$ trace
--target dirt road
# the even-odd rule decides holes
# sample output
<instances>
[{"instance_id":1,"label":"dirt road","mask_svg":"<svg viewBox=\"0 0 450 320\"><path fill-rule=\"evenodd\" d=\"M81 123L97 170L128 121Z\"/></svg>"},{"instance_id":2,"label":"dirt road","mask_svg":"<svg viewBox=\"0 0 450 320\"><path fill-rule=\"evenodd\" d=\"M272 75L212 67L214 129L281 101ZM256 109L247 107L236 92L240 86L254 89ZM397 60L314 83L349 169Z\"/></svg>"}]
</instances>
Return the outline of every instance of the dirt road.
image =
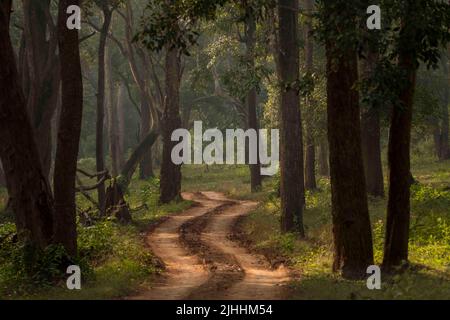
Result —
<instances>
[{"instance_id":1,"label":"dirt road","mask_svg":"<svg viewBox=\"0 0 450 320\"><path fill-rule=\"evenodd\" d=\"M237 201L228 199L222 194L215 192L202 192L200 193L183 193L183 198L196 202L195 206L179 214L170 217L151 232L147 237L147 242L154 254L158 256L164 263L166 268L164 274L154 283L152 288L130 299L269 299L281 299L286 298L285 284L289 279L288 271L282 266L275 270L271 269L269 264L264 257L250 253L236 242L229 240L233 234L233 228L238 218L249 213L256 208L257 203L249 201Z\"/></svg>"}]
</instances>

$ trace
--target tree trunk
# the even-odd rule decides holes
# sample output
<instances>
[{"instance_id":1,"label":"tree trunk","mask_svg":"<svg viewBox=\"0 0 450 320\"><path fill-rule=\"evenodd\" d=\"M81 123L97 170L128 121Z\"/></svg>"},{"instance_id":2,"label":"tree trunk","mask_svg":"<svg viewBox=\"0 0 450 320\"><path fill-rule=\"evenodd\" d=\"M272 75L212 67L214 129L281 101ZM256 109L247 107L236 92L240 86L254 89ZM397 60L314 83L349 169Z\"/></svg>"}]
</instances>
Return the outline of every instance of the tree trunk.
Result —
<instances>
[{"instance_id":1,"label":"tree trunk","mask_svg":"<svg viewBox=\"0 0 450 320\"><path fill-rule=\"evenodd\" d=\"M147 150L153 146L159 135L158 131L152 130L140 143L123 166L120 175L123 178L119 180L114 180L107 190L105 205L105 212L109 214L115 214L119 221L123 223L131 221L131 215L129 215L129 210L123 196L125 191L128 187L134 173L139 163Z\"/></svg>"},{"instance_id":2,"label":"tree trunk","mask_svg":"<svg viewBox=\"0 0 450 320\"><path fill-rule=\"evenodd\" d=\"M377 197L384 197L384 185L382 164L381 155L380 117L379 112L375 106L365 105L361 112L361 126L362 148L367 191L369 195ZM367 59L361 62L362 69L361 76L365 78L369 78L373 72L374 67L377 60L377 55L374 53L369 51L367 54Z\"/></svg>"},{"instance_id":3,"label":"tree trunk","mask_svg":"<svg viewBox=\"0 0 450 320\"><path fill-rule=\"evenodd\" d=\"M125 145L125 115L124 108L125 110L126 93L126 89L125 84L121 81L118 94L120 98L118 98L117 110L118 126L118 156L119 168L122 169L125 162L125 152L126 154Z\"/></svg>"},{"instance_id":4,"label":"tree trunk","mask_svg":"<svg viewBox=\"0 0 450 320\"><path fill-rule=\"evenodd\" d=\"M167 203L180 198L181 186L181 166L173 164L171 157L171 151L178 142L171 141L172 132L177 129L181 128L180 107L179 94L181 73L180 66L180 56L178 50L174 49L167 49L165 66L166 76L166 93L164 111L162 122L163 150L163 156L160 175L160 203Z\"/></svg>"},{"instance_id":5,"label":"tree trunk","mask_svg":"<svg viewBox=\"0 0 450 320\"><path fill-rule=\"evenodd\" d=\"M353 87L358 80L357 56L356 49L350 48L346 49L341 46L334 44L335 37L326 39L327 77L327 98L328 137L330 152L330 165L332 200L332 212L334 251L333 271L342 270L342 275L346 278L357 279L366 277L366 268L373 263L373 255L371 225L369 215L362 155L359 101L359 94ZM345 33L345 18L340 18L334 27L341 32ZM324 8L326 15L334 15L338 14L325 3Z\"/></svg>"},{"instance_id":6,"label":"tree trunk","mask_svg":"<svg viewBox=\"0 0 450 320\"><path fill-rule=\"evenodd\" d=\"M22 75L22 79L27 79L27 85L25 93L27 97L27 108L30 114L32 125L36 133L36 139L44 173L48 176L50 172L52 156L51 125L51 121L55 113L59 91L59 64L54 62L57 58L57 36L53 26L53 22L49 20L51 16L50 4L50 0L35 1L29 0L23 0L24 22L24 52L26 63L26 68L21 71L29 75Z\"/></svg>"},{"instance_id":7,"label":"tree trunk","mask_svg":"<svg viewBox=\"0 0 450 320\"><path fill-rule=\"evenodd\" d=\"M281 210L281 228L282 232L298 231L304 237L303 217L304 197L304 187L302 131L300 107L300 100L298 89L295 84L299 81L298 0L279 0L278 5L279 27L278 33L279 43L277 55L277 66L279 81L281 86L280 101L280 122L281 126L280 149L280 169L281 173L280 184Z\"/></svg>"},{"instance_id":8,"label":"tree trunk","mask_svg":"<svg viewBox=\"0 0 450 320\"><path fill-rule=\"evenodd\" d=\"M327 139L321 139L320 145L319 146L318 165L319 175L327 177L329 177L330 174L329 169L329 165L328 144L326 140Z\"/></svg>"},{"instance_id":9,"label":"tree trunk","mask_svg":"<svg viewBox=\"0 0 450 320\"><path fill-rule=\"evenodd\" d=\"M0 162L0 187L4 187L6 186L6 182L4 173L3 168L1 161Z\"/></svg>"},{"instance_id":10,"label":"tree trunk","mask_svg":"<svg viewBox=\"0 0 450 320\"><path fill-rule=\"evenodd\" d=\"M119 126L118 116L117 111L120 98L120 88L117 88L115 85L112 72L112 64L110 51L108 48L107 53L107 61L106 65L107 67L105 72L108 83L108 99L106 99L107 103L108 121L108 131L109 145L111 161L111 172L113 177L117 177L120 171L119 150L119 138L118 134Z\"/></svg>"},{"instance_id":11,"label":"tree trunk","mask_svg":"<svg viewBox=\"0 0 450 320\"><path fill-rule=\"evenodd\" d=\"M308 190L313 190L317 189L315 169L315 147L313 135L313 124L311 120L305 122L306 135L305 176L305 188ZM306 72L310 74L314 73L314 41L312 33L312 19L309 17L304 29L305 37L305 42ZM314 9L314 2L311 0L305 0L306 7L305 8L308 13L312 12ZM309 108L308 112L314 112L312 106L314 102L310 95L307 99L307 108Z\"/></svg>"},{"instance_id":12,"label":"tree trunk","mask_svg":"<svg viewBox=\"0 0 450 320\"><path fill-rule=\"evenodd\" d=\"M361 116L362 138L362 145L365 174L368 194L377 197L384 197L384 185L382 164L381 157L380 126L380 122L379 111L372 108L369 110L363 110Z\"/></svg>"},{"instance_id":13,"label":"tree trunk","mask_svg":"<svg viewBox=\"0 0 450 320\"><path fill-rule=\"evenodd\" d=\"M150 102L145 94L141 98L141 122L140 129L141 141L147 136L150 131L150 122L151 118L150 107ZM140 179L145 180L149 178L154 176L152 162L152 151L150 147L146 152L140 164L140 171L139 173Z\"/></svg>"},{"instance_id":14,"label":"tree trunk","mask_svg":"<svg viewBox=\"0 0 450 320\"><path fill-rule=\"evenodd\" d=\"M256 27L256 22L254 17L254 13L249 10L246 21L246 38L247 62L250 69L254 73L255 63L255 49L256 41L255 37ZM248 129L253 129L258 132L259 127L258 123L257 106L257 95L256 88L251 88L247 95L246 101L248 112ZM257 138L257 146L256 150L257 154L256 158L257 160L257 164L249 164L251 179L251 191L255 192L261 189L261 165L259 159L259 135Z\"/></svg>"},{"instance_id":15,"label":"tree trunk","mask_svg":"<svg viewBox=\"0 0 450 320\"><path fill-rule=\"evenodd\" d=\"M399 67L406 71L408 76L407 80L408 82L407 86L403 91L400 97L402 108L394 107L392 111L390 131L389 135L388 158L390 171L389 176L389 192L383 265L387 270L400 265L408 259L408 250L410 215L410 187L411 183L410 160L410 145L413 101L416 81L416 70L413 62L413 58L409 54L404 52L399 57Z\"/></svg>"},{"instance_id":16,"label":"tree trunk","mask_svg":"<svg viewBox=\"0 0 450 320\"><path fill-rule=\"evenodd\" d=\"M97 105L96 134L96 168L97 172L101 172L105 170L104 155L104 118L105 96L105 55L106 43L112 17L112 12L107 8L102 8L104 19L100 34L100 39L98 53L98 82ZM105 183L100 183L97 188L98 200L102 213L104 213L105 195Z\"/></svg>"},{"instance_id":17,"label":"tree trunk","mask_svg":"<svg viewBox=\"0 0 450 320\"><path fill-rule=\"evenodd\" d=\"M307 125L306 139L306 143L305 168L305 186L306 190L315 190L317 189L315 169L315 148L314 141L309 130L309 125Z\"/></svg>"},{"instance_id":18,"label":"tree trunk","mask_svg":"<svg viewBox=\"0 0 450 320\"><path fill-rule=\"evenodd\" d=\"M441 124L439 132L439 143L438 150L439 160L445 160L450 159L449 129L449 113L450 91L450 69L447 60L442 62L443 68L444 76L449 79L447 86L445 87L444 98L442 109L442 117ZM450 48L449 51L448 58L450 62Z\"/></svg>"},{"instance_id":19,"label":"tree trunk","mask_svg":"<svg viewBox=\"0 0 450 320\"><path fill-rule=\"evenodd\" d=\"M55 242L63 245L69 255L75 256L77 252L76 209L76 195L75 191L77 163L82 122L83 104L83 89L78 34L77 29L69 30L66 25L68 17L66 11L68 6L81 4L79 0L60 0L59 5L58 30L60 63L61 67L62 99L55 164L54 185L55 207Z\"/></svg>"},{"instance_id":20,"label":"tree trunk","mask_svg":"<svg viewBox=\"0 0 450 320\"><path fill-rule=\"evenodd\" d=\"M13 50L9 33L9 20L11 9L11 0L5 0L0 5L0 62L0 112L0 158L4 168L8 191L15 216L15 220L19 238L25 241L27 245L39 249L43 249L51 243L53 231L53 200L47 178L43 172L37 147L33 135L34 134L26 108L26 103L21 87Z\"/></svg>"}]
</instances>

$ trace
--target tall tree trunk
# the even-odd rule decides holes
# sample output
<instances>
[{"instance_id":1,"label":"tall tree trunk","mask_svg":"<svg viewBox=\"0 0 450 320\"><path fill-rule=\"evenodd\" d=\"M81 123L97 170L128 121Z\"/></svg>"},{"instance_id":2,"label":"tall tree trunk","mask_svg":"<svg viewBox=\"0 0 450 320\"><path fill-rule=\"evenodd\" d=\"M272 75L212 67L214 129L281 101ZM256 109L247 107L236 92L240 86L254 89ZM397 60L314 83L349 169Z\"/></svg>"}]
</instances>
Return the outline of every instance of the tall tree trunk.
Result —
<instances>
[{"instance_id":1,"label":"tall tree trunk","mask_svg":"<svg viewBox=\"0 0 450 320\"><path fill-rule=\"evenodd\" d=\"M59 91L59 64L54 62L57 58L57 35L51 19L50 0L35 1L31 0L23 0L24 22L24 52L26 63L26 68L21 71L29 75L22 75L22 79L27 79L27 87L24 88L27 96L27 108L31 116L31 121L36 133L36 139L44 173L48 176L50 172L52 156L51 125L51 121L55 113Z\"/></svg>"},{"instance_id":2,"label":"tall tree trunk","mask_svg":"<svg viewBox=\"0 0 450 320\"><path fill-rule=\"evenodd\" d=\"M330 165L332 196L332 207L334 246L335 250L333 267L335 271L342 269L343 277L357 278L365 276L367 266L373 264L373 255L371 229L368 208L361 145L361 140L358 93L352 88L358 79L357 70L357 61L356 52L345 52L344 56L337 61L337 66L333 65L334 56L330 51L331 44L327 43L327 67L328 79L327 84L328 106L328 135L330 150Z\"/></svg>"},{"instance_id":3,"label":"tall tree trunk","mask_svg":"<svg viewBox=\"0 0 450 320\"><path fill-rule=\"evenodd\" d=\"M280 99L281 140L280 157L280 169L281 173L280 186L281 208L281 230L284 232L297 231L304 237L303 217L304 197L303 149L300 104L300 99L298 91L295 85L299 80L298 0L278 0L278 7L279 25L278 32L279 46L277 52L277 66L279 81L281 86Z\"/></svg>"},{"instance_id":4,"label":"tall tree trunk","mask_svg":"<svg viewBox=\"0 0 450 320\"><path fill-rule=\"evenodd\" d=\"M408 249L410 218L410 187L411 183L410 160L410 145L413 101L416 81L416 70L413 62L413 58L407 52L403 52L399 57L399 67L407 72L407 86L403 91L400 97L402 108L394 107L392 111L391 122L389 137L388 157L390 173L389 174L389 192L383 265L387 270L400 265L408 259Z\"/></svg>"},{"instance_id":5,"label":"tall tree trunk","mask_svg":"<svg viewBox=\"0 0 450 320\"><path fill-rule=\"evenodd\" d=\"M373 106L365 105L361 112L362 148L367 191L371 195L377 197L384 197L384 185L381 152L380 119L379 111ZM376 54L372 52L367 52L367 60L363 60L361 63L362 68L361 77L370 77L373 71L377 58Z\"/></svg>"},{"instance_id":6,"label":"tall tree trunk","mask_svg":"<svg viewBox=\"0 0 450 320\"><path fill-rule=\"evenodd\" d=\"M305 188L308 190L313 190L317 189L315 169L315 145L312 131L313 125L310 121L306 121L305 125L306 133L306 149L305 162ZM305 26L305 39L306 73L312 74L314 71L313 61L314 57L314 41L312 33L312 19L308 17L308 20ZM306 7L305 8L308 13L312 12L314 9L314 2L311 0L305 0ZM307 107L310 109L306 112L313 112L312 105L314 102L310 95L307 99Z\"/></svg>"},{"instance_id":7,"label":"tall tree trunk","mask_svg":"<svg viewBox=\"0 0 450 320\"><path fill-rule=\"evenodd\" d=\"M63 245L69 255L75 256L77 252L76 211L75 195L77 162L82 122L83 102L83 89L78 34L77 29L69 30L66 25L68 17L66 11L68 6L81 4L79 0L60 0L59 5L58 27L59 51L61 68L62 98L61 111L59 123L57 148L56 152L54 182L55 208L55 236L54 241Z\"/></svg>"},{"instance_id":8,"label":"tall tree trunk","mask_svg":"<svg viewBox=\"0 0 450 320\"><path fill-rule=\"evenodd\" d=\"M118 95L119 95L117 107L118 129L118 156L119 168L123 168L125 161L125 151L126 153L125 146L125 115L124 108L125 110L126 93L126 89L125 85L122 81L120 84L119 91Z\"/></svg>"},{"instance_id":9,"label":"tall tree trunk","mask_svg":"<svg viewBox=\"0 0 450 320\"><path fill-rule=\"evenodd\" d=\"M6 182L4 173L3 168L1 161L0 162L0 187L4 187L6 186Z\"/></svg>"},{"instance_id":10,"label":"tall tree trunk","mask_svg":"<svg viewBox=\"0 0 450 320\"><path fill-rule=\"evenodd\" d=\"M117 177L120 171L119 156L119 138L118 133L119 127L117 110L117 106L119 103L120 95L120 89L117 88L114 82L112 71L112 59L109 48L108 48L106 53L107 57L106 69L105 72L108 84L107 86L108 98L104 100L106 100L108 118L108 135L111 163L111 172L113 177Z\"/></svg>"},{"instance_id":11,"label":"tall tree trunk","mask_svg":"<svg viewBox=\"0 0 450 320\"><path fill-rule=\"evenodd\" d=\"M317 188L315 168L315 156L316 154L314 141L310 131L309 125L306 126L307 133L306 131L306 146L305 151L306 149L305 162L305 186L306 190L316 190Z\"/></svg>"},{"instance_id":12,"label":"tall tree trunk","mask_svg":"<svg viewBox=\"0 0 450 320\"><path fill-rule=\"evenodd\" d=\"M104 19L100 34L100 39L98 53L98 82L97 105L96 134L96 168L97 172L101 172L105 170L104 153L104 119L105 97L105 59L106 43L112 17L112 12L105 4L106 8L102 8ZM99 183L97 190L98 196L98 200L102 213L104 213L105 195L105 183Z\"/></svg>"},{"instance_id":13,"label":"tall tree trunk","mask_svg":"<svg viewBox=\"0 0 450 320\"><path fill-rule=\"evenodd\" d=\"M326 46L327 72L327 103L328 137L330 152L330 166L332 201L332 212L334 251L333 271L341 270L344 277L352 279L366 277L366 267L373 264L373 252L371 227L368 208L362 153L359 102L359 95L354 87L358 79L357 55L356 48L343 48L343 43L335 44L336 35L333 31L331 36L327 33ZM340 17L331 28L343 34L346 30L346 19L355 19L351 9L345 17ZM336 5L327 2L323 4L324 9L323 16L341 14L334 11Z\"/></svg>"},{"instance_id":14,"label":"tall tree trunk","mask_svg":"<svg viewBox=\"0 0 450 320\"><path fill-rule=\"evenodd\" d=\"M445 160L450 159L449 128L449 114L450 92L450 66L449 68L450 60L450 45L447 60L442 62L443 68L444 76L448 78L448 83L445 88L443 105L442 108L442 118L440 131L439 142L440 142L439 149L439 160Z\"/></svg>"},{"instance_id":15,"label":"tall tree trunk","mask_svg":"<svg viewBox=\"0 0 450 320\"><path fill-rule=\"evenodd\" d=\"M146 95L141 96L141 116L140 135L142 140L147 136L150 131L151 114L150 111L150 102ZM150 147L145 154L140 164L140 169L139 173L140 179L144 180L154 176L153 170L152 159L152 151Z\"/></svg>"},{"instance_id":16,"label":"tall tree trunk","mask_svg":"<svg viewBox=\"0 0 450 320\"><path fill-rule=\"evenodd\" d=\"M180 107L179 93L181 73L180 63L180 56L178 50L174 49L167 49L165 66L166 76L166 93L164 111L162 122L163 150L163 156L160 175L160 203L168 203L173 200L180 198L181 186L181 166L174 164L171 158L171 154L173 147L177 144L171 140L171 136L174 130L181 128Z\"/></svg>"},{"instance_id":17,"label":"tall tree trunk","mask_svg":"<svg viewBox=\"0 0 450 320\"><path fill-rule=\"evenodd\" d=\"M327 177L330 175L329 169L329 165L328 144L326 140L326 139L321 139L319 146L318 163L318 169L319 175Z\"/></svg>"},{"instance_id":18,"label":"tall tree trunk","mask_svg":"<svg viewBox=\"0 0 450 320\"><path fill-rule=\"evenodd\" d=\"M256 28L256 23L253 11L248 9L246 23L246 51L247 49L246 57L249 68L254 72L255 64L255 50L256 40L255 36ZM246 100L248 112L248 128L256 130L258 132L259 127L258 123L257 106L257 95L256 88L251 88L247 95ZM251 191L254 192L260 190L262 181L261 180L261 165L259 159L259 140L257 141L256 153L257 164L249 164L251 180Z\"/></svg>"},{"instance_id":19,"label":"tall tree trunk","mask_svg":"<svg viewBox=\"0 0 450 320\"><path fill-rule=\"evenodd\" d=\"M378 110L371 109L369 110L363 110L361 116L362 138L362 145L365 174L368 194L377 197L384 197L384 183L381 156L380 118Z\"/></svg>"},{"instance_id":20,"label":"tall tree trunk","mask_svg":"<svg viewBox=\"0 0 450 320\"><path fill-rule=\"evenodd\" d=\"M5 173L8 191L15 216L15 220L19 237L32 247L42 249L51 243L53 231L53 200L47 178L43 172L36 143L33 136L34 134L26 108L26 103L21 86L9 33L9 24L11 8L11 0L5 0L0 3L0 62L0 111L0 157Z\"/></svg>"}]
</instances>

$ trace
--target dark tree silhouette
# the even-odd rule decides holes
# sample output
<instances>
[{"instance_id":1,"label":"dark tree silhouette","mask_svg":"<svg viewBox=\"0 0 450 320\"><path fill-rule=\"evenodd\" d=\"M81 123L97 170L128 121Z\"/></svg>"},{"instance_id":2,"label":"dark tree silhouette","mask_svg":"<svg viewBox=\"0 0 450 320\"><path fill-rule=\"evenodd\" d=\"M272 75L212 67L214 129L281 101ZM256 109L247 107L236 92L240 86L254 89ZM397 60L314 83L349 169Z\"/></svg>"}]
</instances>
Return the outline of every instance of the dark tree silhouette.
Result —
<instances>
[{"instance_id":1,"label":"dark tree silhouette","mask_svg":"<svg viewBox=\"0 0 450 320\"><path fill-rule=\"evenodd\" d=\"M349 42L347 38L351 36L358 16L358 10L353 3L345 1L323 2L321 4L321 23L324 27L323 36L326 46L327 70L327 101L328 137L330 152L330 168L332 199L332 213L334 248L334 256L333 269L337 271L342 270L343 277L350 278L361 278L365 276L367 266L373 264L372 236L368 208L361 144L360 114L359 105L359 95L355 88L358 78L357 55L357 43Z\"/></svg>"},{"instance_id":2,"label":"dark tree silhouette","mask_svg":"<svg viewBox=\"0 0 450 320\"><path fill-rule=\"evenodd\" d=\"M279 18L277 59L277 66L280 85L280 125L280 166L281 174L280 189L282 217L281 222L282 232L297 231L304 236L303 217L304 193L303 152L299 89L298 90L299 76L299 45L298 22L298 0L280 0L277 5Z\"/></svg>"},{"instance_id":3,"label":"dark tree silhouette","mask_svg":"<svg viewBox=\"0 0 450 320\"><path fill-rule=\"evenodd\" d=\"M173 147L178 143L171 140L172 132L181 127L180 106L179 95L181 72L181 58L179 50L168 48L166 52L165 73L166 71L166 94L162 125L163 149L162 162L160 176L160 203L168 203L181 197L181 166L174 164L171 158L171 154Z\"/></svg>"},{"instance_id":4,"label":"dark tree silhouette","mask_svg":"<svg viewBox=\"0 0 450 320\"><path fill-rule=\"evenodd\" d=\"M8 192L10 197L11 205L15 215L15 221L19 237L24 240L27 245L39 249L43 249L51 243L53 231L53 201L47 177L43 172L37 147L33 134L34 134L26 108L25 99L21 88L9 32L9 24L12 0L7 0L0 3L0 129L0 156L4 169Z\"/></svg>"},{"instance_id":5,"label":"dark tree silhouette","mask_svg":"<svg viewBox=\"0 0 450 320\"><path fill-rule=\"evenodd\" d=\"M58 32L62 93L62 101L59 124L55 162L54 185L55 211L55 231L54 242L63 244L68 254L74 256L77 252L76 215L75 191L77 163L82 120L83 102L83 88L79 47L78 30L68 30L66 23L68 16L65 10L71 5L80 5L80 0L60 0L59 4L58 25Z\"/></svg>"}]
</instances>

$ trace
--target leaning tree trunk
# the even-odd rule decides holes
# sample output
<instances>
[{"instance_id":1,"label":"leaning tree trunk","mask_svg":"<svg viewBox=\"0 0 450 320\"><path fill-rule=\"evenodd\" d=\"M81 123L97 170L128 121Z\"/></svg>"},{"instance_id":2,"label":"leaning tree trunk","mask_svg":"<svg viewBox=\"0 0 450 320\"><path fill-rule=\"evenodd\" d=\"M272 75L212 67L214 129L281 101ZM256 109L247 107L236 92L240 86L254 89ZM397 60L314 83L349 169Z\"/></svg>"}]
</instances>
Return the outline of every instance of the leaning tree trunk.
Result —
<instances>
[{"instance_id":1,"label":"leaning tree trunk","mask_svg":"<svg viewBox=\"0 0 450 320\"><path fill-rule=\"evenodd\" d=\"M361 112L361 118L362 146L364 166L366 181L366 185L368 194L377 197L384 197L384 185L381 152L380 117L379 110L374 106L366 105ZM365 78L369 78L373 72L377 59L377 55L370 51L367 54L367 59L361 62L362 69L361 76Z\"/></svg>"},{"instance_id":2,"label":"leaning tree trunk","mask_svg":"<svg viewBox=\"0 0 450 320\"><path fill-rule=\"evenodd\" d=\"M121 179L114 179L111 184L107 189L106 193L105 210L106 214L111 215L115 215L118 220L122 223L126 223L130 222L132 218L127 204L124 198L124 194L128 187L139 163L144 156L147 150L153 146L159 136L159 132L157 130L153 130L143 139L123 166L120 175Z\"/></svg>"},{"instance_id":3,"label":"leaning tree trunk","mask_svg":"<svg viewBox=\"0 0 450 320\"><path fill-rule=\"evenodd\" d=\"M248 12L248 16L246 20L246 38L247 62L250 69L254 73L255 63L255 49L256 41L255 37L256 27L256 23L253 12ZM257 133L259 128L258 122L257 107L257 95L256 88L252 87L248 92L246 100L248 112L248 128L256 130ZM251 191L254 192L260 190L262 181L261 180L261 166L259 158L259 137L257 134L257 142L256 153L257 164L249 164L251 180Z\"/></svg>"},{"instance_id":4,"label":"leaning tree trunk","mask_svg":"<svg viewBox=\"0 0 450 320\"><path fill-rule=\"evenodd\" d=\"M180 62L180 56L178 50L174 49L167 49L165 66L166 76L166 94L163 118L162 123L163 149L163 156L160 175L160 203L168 203L173 200L179 199L181 190L181 166L174 164L171 158L171 154L173 147L177 144L171 138L172 133L177 129L181 128L180 107L179 93L181 73Z\"/></svg>"},{"instance_id":5,"label":"leaning tree trunk","mask_svg":"<svg viewBox=\"0 0 450 320\"><path fill-rule=\"evenodd\" d=\"M100 39L98 53L98 82L97 105L96 134L96 168L97 172L102 172L105 170L104 153L104 118L105 96L105 57L106 43L112 17L112 12L107 8L102 8L104 19L100 34ZM98 195L98 202L103 215L104 214L105 194L105 186L103 182L98 185L97 191Z\"/></svg>"},{"instance_id":6,"label":"leaning tree trunk","mask_svg":"<svg viewBox=\"0 0 450 320\"><path fill-rule=\"evenodd\" d=\"M410 146L413 102L416 80L416 70L413 62L413 58L407 53L402 53L399 58L399 66L407 72L407 85L400 97L402 107L394 107L392 111L390 131L389 135L388 158L390 172L389 177L389 195L387 213L386 232L384 250L383 266L388 270L400 265L408 259L408 249L410 218L410 188L411 182L410 159Z\"/></svg>"},{"instance_id":7,"label":"leaning tree trunk","mask_svg":"<svg viewBox=\"0 0 450 320\"><path fill-rule=\"evenodd\" d=\"M78 30L68 30L66 23L68 16L66 12L68 6L81 4L79 0L60 0L59 4L58 25L59 51L61 71L62 96L55 162L54 185L55 207L55 231L54 242L64 246L68 254L75 256L77 252L76 209L76 172L82 121L83 105L83 88L79 46Z\"/></svg>"},{"instance_id":8,"label":"leaning tree trunk","mask_svg":"<svg viewBox=\"0 0 450 320\"><path fill-rule=\"evenodd\" d=\"M0 118L0 156L5 172L7 187L15 217L15 221L19 237L29 246L39 249L43 249L51 243L53 231L53 200L47 178L43 172L37 147L33 135L34 134L26 108L26 102L20 85L18 72L16 66L13 48L9 34L9 20L11 9L11 0L5 0L0 3Z\"/></svg>"},{"instance_id":9,"label":"leaning tree trunk","mask_svg":"<svg viewBox=\"0 0 450 320\"><path fill-rule=\"evenodd\" d=\"M281 173L280 184L281 210L281 230L284 232L297 231L304 237L303 217L304 197L304 188L302 131L300 107L300 99L298 90L295 84L299 82L299 55L298 32L298 0L280 0L278 3L279 24L278 35L279 42L277 50L277 66L279 81L281 86L280 99L281 104L280 109L281 138L280 159L280 169Z\"/></svg>"},{"instance_id":10,"label":"leaning tree trunk","mask_svg":"<svg viewBox=\"0 0 450 320\"><path fill-rule=\"evenodd\" d=\"M313 190L317 189L315 167L315 159L316 155L315 150L315 145L313 135L313 124L311 120L312 117L308 117L310 121L306 121L305 125L306 133L306 145L305 152L306 150L305 161L305 188L308 190ZM308 17L308 21L305 27L305 40L306 72L310 74L314 72L313 68L314 50L314 41L312 33L312 19ZM314 112L312 107L314 102L310 94L307 98L307 112ZM314 4L312 0L306 0L306 9L308 12L312 12L314 8Z\"/></svg>"}]
</instances>

